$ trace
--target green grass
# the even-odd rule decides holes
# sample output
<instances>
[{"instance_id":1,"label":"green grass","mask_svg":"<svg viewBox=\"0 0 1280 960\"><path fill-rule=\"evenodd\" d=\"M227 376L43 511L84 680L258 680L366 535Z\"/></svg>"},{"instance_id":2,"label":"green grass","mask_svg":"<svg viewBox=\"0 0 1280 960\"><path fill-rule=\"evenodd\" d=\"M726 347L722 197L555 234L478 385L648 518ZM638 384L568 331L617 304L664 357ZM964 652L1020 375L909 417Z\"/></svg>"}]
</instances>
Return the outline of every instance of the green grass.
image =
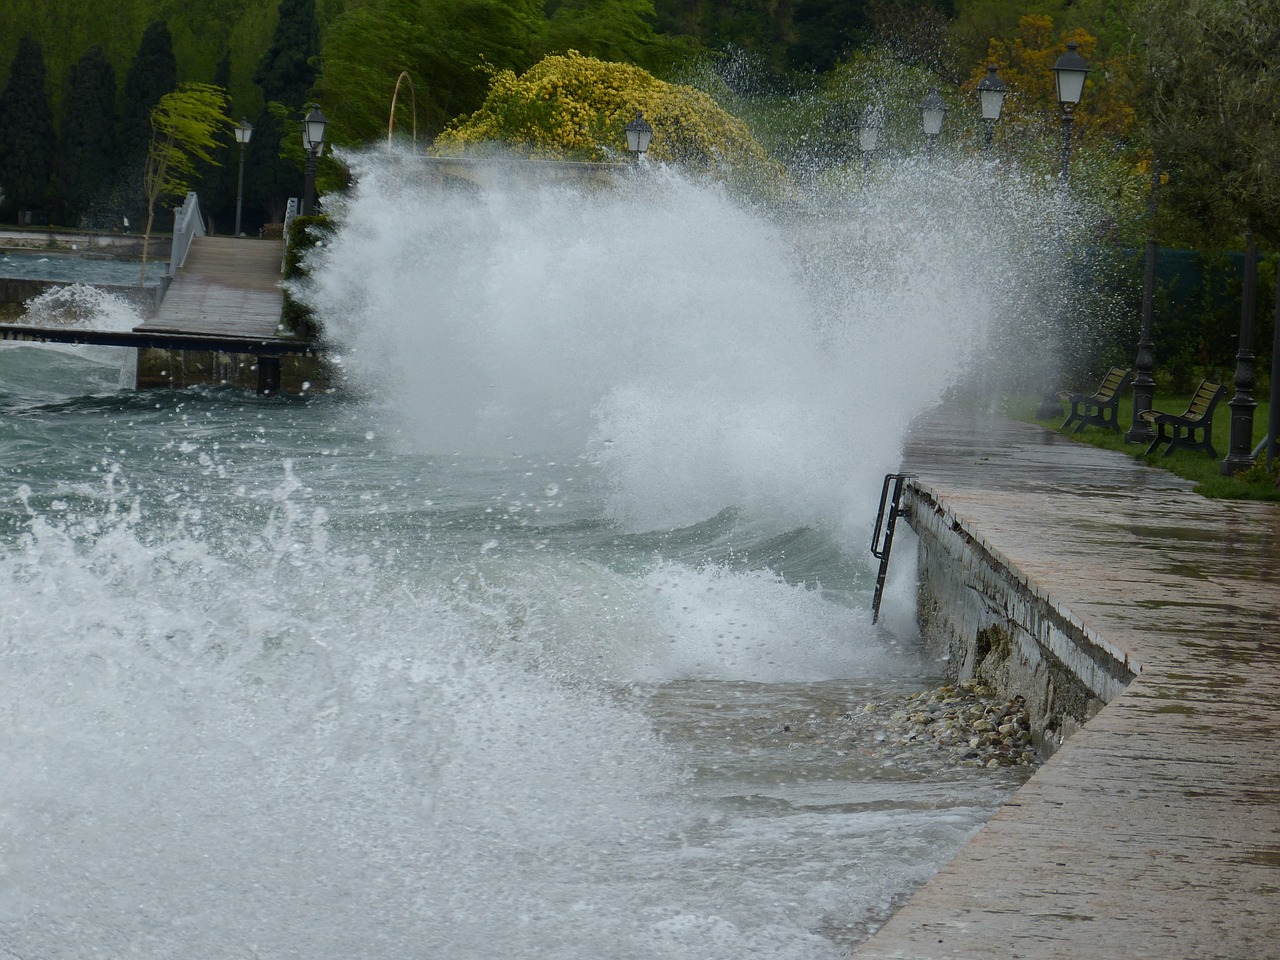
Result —
<instances>
[{"instance_id":1,"label":"green grass","mask_svg":"<svg viewBox=\"0 0 1280 960\"><path fill-rule=\"evenodd\" d=\"M1091 426L1079 433L1069 432L1063 435L1073 440L1101 448L1115 450L1194 482L1196 492L1206 497L1230 499L1280 500L1280 462L1273 460L1272 476L1266 476L1261 456L1256 467L1243 474L1222 476L1220 459L1212 459L1204 452L1177 451L1171 456L1163 456L1163 446L1150 457L1145 455L1146 443L1127 443L1123 438L1132 423L1132 392L1129 387L1119 403L1121 433ZM1035 413L1039 403L1038 398L1021 397L1007 400L1005 414L1011 418L1039 424L1058 432L1068 413L1065 404L1061 416L1051 420L1037 419ZM1228 393L1215 410L1212 433L1213 444L1222 458L1229 452L1230 414L1228 403L1235 391L1228 385ZM1261 442L1267 431L1270 404L1254 395L1259 404L1254 411L1252 449ZM1164 395L1157 393L1153 405L1156 410L1179 414L1186 409L1191 396Z\"/></svg>"}]
</instances>

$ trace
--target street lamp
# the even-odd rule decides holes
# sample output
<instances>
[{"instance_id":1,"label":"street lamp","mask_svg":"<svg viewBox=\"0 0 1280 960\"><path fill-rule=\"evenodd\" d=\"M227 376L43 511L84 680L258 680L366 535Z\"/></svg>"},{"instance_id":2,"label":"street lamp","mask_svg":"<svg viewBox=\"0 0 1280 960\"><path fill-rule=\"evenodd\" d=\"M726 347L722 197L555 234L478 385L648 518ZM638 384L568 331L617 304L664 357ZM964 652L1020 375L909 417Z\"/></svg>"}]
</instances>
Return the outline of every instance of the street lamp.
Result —
<instances>
[{"instance_id":1,"label":"street lamp","mask_svg":"<svg viewBox=\"0 0 1280 960\"><path fill-rule=\"evenodd\" d=\"M304 176L304 193L301 215L308 216L314 214L315 200L315 177L317 160L323 150L325 129L328 120L316 106L308 114L302 124L303 145L306 152L306 162Z\"/></svg>"},{"instance_id":2,"label":"street lamp","mask_svg":"<svg viewBox=\"0 0 1280 960\"><path fill-rule=\"evenodd\" d=\"M1256 363L1254 344L1258 264L1258 245L1253 231L1246 225L1246 244L1241 302L1241 320L1234 380L1235 394L1228 403L1231 410L1228 456L1221 462L1221 473L1226 476L1253 466L1252 441L1254 411L1257 405L1252 393L1255 385Z\"/></svg>"},{"instance_id":3,"label":"street lamp","mask_svg":"<svg viewBox=\"0 0 1280 960\"><path fill-rule=\"evenodd\" d=\"M927 153L931 156L934 151L936 140L940 134L947 108L937 88L932 87L921 102L921 110L922 128L927 140Z\"/></svg>"},{"instance_id":4,"label":"street lamp","mask_svg":"<svg viewBox=\"0 0 1280 960\"><path fill-rule=\"evenodd\" d=\"M1063 142L1061 180L1065 183L1068 178L1070 145L1074 108L1079 102L1082 95L1085 80L1090 69L1083 56L1078 53L1078 43L1072 42L1067 44L1067 52L1057 59L1054 68L1058 100L1063 109Z\"/></svg>"},{"instance_id":5,"label":"street lamp","mask_svg":"<svg viewBox=\"0 0 1280 960\"><path fill-rule=\"evenodd\" d=\"M998 66L990 63L987 75L980 81L977 87L981 116L985 123L984 142L984 155L989 160L992 154L994 137L994 127L1000 116L1003 103L1007 93L1007 86L998 75Z\"/></svg>"},{"instance_id":6,"label":"street lamp","mask_svg":"<svg viewBox=\"0 0 1280 960\"><path fill-rule=\"evenodd\" d=\"M1158 192L1160 185L1159 167L1153 150L1151 165L1151 179L1148 198L1147 236L1145 241L1144 262L1143 295L1138 347L1135 362L1135 377L1133 385L1132 425L1124 437L1127 442L1148 443L1157 436L1150 423L1141 416L1153 408L1155 382L1153 376L1155 362L1154 345L1152 337L1156 267L1158 249L1154 233L1156 216L1158 212Z\"/></svg>"},{"instance_id":7,"label":"street lamp","mask_svg":"<svg viewBox=\"0 0 1280 960\"><path fill-rule=\"evenodd\" d=\"M634 119L626 125L625 130L627 141L627 148L635 160L646 154L652 140L653 128L644 118L641 112L637 111Z\"/></svg>"},{"instance_id":8,"label":"street lamp","mask_svg":"<svg viewBox=\"0 0 1280 960\"><path fill-rule=\"evenodd\" d=\"M1070 42L1066 53L1059 57L1054 66L1055 80L1058 100L1063 110L1063 140L1060 179L1063 207L1060 217L1065 218L1066 187L1068 182L1071 127L1074 117L1074 109L1081 97L1086 77L1089 70L1088 64L1078 52L1078 43ZM1060 416L1061 410L1057 396L1046 392L1036 412L1037 418L1044 419ZM1064 258L1066 254L1064 224L1059 220L1059 240Z\"/></svg>"},{"instance_id":9,"label":"street lamp","mask_svg":"<svg viewBox=\"0 0 1280 960\"><path fill-rule=\"evenodd\" d=\"M252 135L253 129L252 125L247 119L243 118L234 129L235 138L239 146L239 166L234 236L241 237L241 219L245 152Z\"/></svg>"},{"instance_id":10,"label":"street lamp","mask_svg":"<svg viewBox=\"0 0 1280 960\"><path fill-rule=\"evenodd\" d=\"M862 152L865 171L870 169L872 155L877 148L878 135L882 125L882 119L879 112L876 108L869 106L864 110L859 128L859 145Z\"/></svg>"}]
</instances>

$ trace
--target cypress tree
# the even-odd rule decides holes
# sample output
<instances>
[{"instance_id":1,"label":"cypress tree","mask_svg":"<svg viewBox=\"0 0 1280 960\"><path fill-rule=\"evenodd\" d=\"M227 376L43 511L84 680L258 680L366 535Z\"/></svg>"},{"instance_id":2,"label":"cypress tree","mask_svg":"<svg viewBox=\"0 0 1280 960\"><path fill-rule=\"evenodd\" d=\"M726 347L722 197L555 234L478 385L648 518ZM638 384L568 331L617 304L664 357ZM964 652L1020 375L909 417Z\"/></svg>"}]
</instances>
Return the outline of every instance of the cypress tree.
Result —
<instances>
[{"instance_id":1,"label":"cypress tree","mask_svg":"<svg viewBox=\"0 0 1280 960\"><path fill-rule=\"evenodd\" d=\"M246 170L246 198L264 209L272 220L281 219L288 196L301 196L303 181L301 169L281 157L288 137L298 141L301 127L288 121L293 118L300 122L317 74L315 62L319 52L319 32L315 11L315 0L281 0L278 9L278 20L271 44L255 69L253 80L262 90L267 106L256 121L252 144L256 147L253 166ZM284 108L285 120L280 120L280 110L271 111L272 102Z\"/></svg>"},{"instance_id":2,"label":"cypress tree","mask_svg":"<svg viewBox=\"0 0 1280 960\"><path fill-rule=\"evenodd\" d=\"M92 215L91 210L98 202L105 201L114 168L116 79L114 69L107 59L102 47L95 45L70 68L66 89L60 168L60 192L63 205L63 222L73 225Z\"/></svg>"},{"instance_id":3,"label":"cypress tree","mask_svg":"<svg viewBox=\"0 0 1280 960\"><path fill-rule=\"evenodd\" d=\"M142 186L142 178L147 151L151 136L150 114L161 98L177 89L177 67L169 27L165 21L155 21L144 30L137 52L126 76L119 134L119 159L117 175L118 201L124 214L135 226L140 223L145 210Z\"/></svg>"},{"instance_id":4,"label":"cypress tree","mask_svg":"<svg viewBox=\"0 0 1280 960\"><path fill-rule=\"evenodd\" d=\"M46 86L46 72L41 45L29 35L24 35L19 42L5 90L0 96L0 189L3 193L2 207L7 211L44 209L48 200L56 141L50 102Z\"/></svg>"},{"instance_id":5,"label":"cypress tree","mask_svg":"<svg viewBox=\"0 0 1280 960\"><path fill-rule=\"evenodd\" d=\"M212 152L213 162L197 162L194 188L199 195L201 211L206 215L210 231L228 234L233 228L239 157L239 150L232 129L219 129L216 134L217 146ZM225 91L231 86L231 54L229 49L215 67L213 85ZM232 120L239 121L240 114L229 114Z\"/></svg>"},{"instance_id":6,"label":"cypress tree","mask_svg":"<svg viewBox=\"0 0 1280 960\"><path fill-rule=\"evenodd\" d=\"M278 20L271 44L255 69L253 80L262 90L266 100L280 103L288 107L300 108L307 100L316 76L316 68L313 61L319 52L319 33L315 11L315 0L281 0L278 9Z\"/></svg>"}]
</instances>

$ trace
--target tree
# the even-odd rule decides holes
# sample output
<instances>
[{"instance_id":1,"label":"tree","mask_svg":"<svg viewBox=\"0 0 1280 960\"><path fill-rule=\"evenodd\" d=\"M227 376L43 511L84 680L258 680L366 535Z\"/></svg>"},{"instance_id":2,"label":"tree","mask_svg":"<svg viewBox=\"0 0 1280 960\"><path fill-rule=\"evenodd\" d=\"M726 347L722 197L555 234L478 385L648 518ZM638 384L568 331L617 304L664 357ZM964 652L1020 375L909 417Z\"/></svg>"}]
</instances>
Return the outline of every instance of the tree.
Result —
<instances>
[{"instance_id":1,"label":"tree","mask_svg":"<svg viewBox=\"0 0 1280 960\"><path fill-rule=\"evenodd\" d=\"M469 117L458 120L437 139L436 148L449 154L496 144L531 157L601 160L626 154L625 126L640 110L653 128L650 156L722 179L748 177L769 187L780 181L781 172L743 123L725 112L707 95L688 86L666 83L634 65L605 62L570 51L566 56L548 56L520 76L509 70L495 73L484 105Z\"/></svg>"},{"instance_id":2,"label":"tree","mask_svg":"<svg viewBox=\"0 0 1280 960\"><path fill-rule=\"evenodd\" d=\"M149 238L153 226L156 204L163 199L184 196L197 173L199 164L215 164L214 154L232 122L226 114L227 98L224 89L208 84L183 84L178 90L164 96L152 111L150 118L151 133L144 171L143 188L147 202L140 284L144 282Z\"/></svg>"},{"instance_id":3,"label":"tree","mask_svg":"<svg viewBox=\"0 0 1280 960\"><path fill-rule=\"evenodd\" d=\"M104 194L109 187L113 166L114 151L116 82L114 71L101 47L95 45L72 66L67 81L60 164L60 185L65 214L64 221L69 224L76 224Z\"/></svg>"},{"instance_id":4,"label":"tree","mask_svg":"<svg viewBox=\"0 0 1280 960\"><path fill-rule=\"evenodd\" d=\"M1201 230L1208 241L1219 243L1244 235L1245 257L1234 396L1231 401L1230 451L1222 465L1224 473L1248 467L1252 461L1255 366L1254 343L1259 241L1280 244L1280 0L1257 0L1249 5L1226 0L1147 0L1142 12L1149 45L1149 106L1157 157L1171 175L1162 199L1166 209L1172 208ZM1280 390L1273 384L1272 401L1280 404Z\"/></svg>"},{"instance_id":5,"label":"tree","mask_svg":"<svg viewBox=\"0 0 1280 960\"><path fill-rule=\"evenodd\" d=\"M212 231L215 223L233 224L237 189L237 179L240 150L231 132L223 130L214 158L214 163L198 165L194 188L200 193L201 207ZM231 55L229 50L215 67L212 84L224 90L229 90L231 71ZM241 116L229 108L228 113L232 116Z\"/></svg>"},{"instance_id":6,"label":"tree","mask_svg":"<svg viewBox=\"0 0 1280 960\"><path fill-rule=\"evenodd\" d=\"M867 17L867 0L799 0L794 4L793 23L795 42L788 51L791 65L797 69L824 72L829 70L855 50L865 45L871 37L871 25Z\"/></svg>"},{"instance_id":7,"label":"tree","mask_svg":"<svg viewBox=\"0 0 1280 960\"><path fill-rule=\"evenodd\" d=\"M119 135L118 187L121 192L119 203L124 215L136 219L142 214L144 199L136 195L136 184L142 182L144 164L151 136L151 113L160 100L177 88L177 68L169 29L166 21L155 21L145 29L125 80Z\"/></svg>"},{"instance_id":8,"label":"tree","mask_svg":"<svg viewBox=\"0 0 1280 960\"><path fill-rule=\"evenodd\" d=\"M689 55L696 48L691 42L660 36L654 30L655 17L653 0L561 0L555 4L546 4L550 15L544 52L561 53L570 49L605 60L633 63L651 69L664 67Z\"/></svg>"},{"instance_id":9,"label":"tree","mask_svg":"<svg viewBox=\"0 0 1280 960\"><path fill-rule=\"evenodd\" d=\"M1009 90L1000 121L1002 128L1018 129L1022 136L1055 135L1061 122L1053 66L1070 41L1078 44L1080 53L1089 63L1091 68L1084 97L1074 115L1072 138L1083 144L1095 139L1121 143L1134 132L1136 124L1136 60L1124 54L1108 57L1100 54L1096 37L1082 29L1056 31L1053 19L1046 15L1021 16L1015 32L990 39L986 58L973 66L970 81L974 87L985 74L988 63L996 64Z\"/></svg>"},{"instance_id":10,"label":"tree","mask_svg":"<svg viewBox=\"0 0 1280 960\"><path fill-rule=\"evenodd\" d=\"M496 2L469 0L389 0L380 6L356 8L336 19L328 32L316 92L332 113L334 142L363 143L385 136L392 93L399 73L408 72L414 84L418 127L427 137L436 134L455 116L476 110L485 98L489 74L496 69L525 70L536 61L544 45L547 23L538 6L527 0ZM407 129L413 120L405 114L398 119L399 129Z\"/></svg>"},{"instance_id":11,"label":"tree","mask_svg":"<svg viewBox=\"0 0 1280 960\"><path fill-rule=\"evenodd\" d=\"M299 170L285 159L287 152L286 138L297 141L298 127L282 121L280 116L302 118L304 104L308 102L317 73L316 61L320 50L319 31L316 19L315 0L281 0L278 9L278 19L271 43L255 69L253 79L262 92L266 106L255 122L254 145L261 144L246 183L246 192L251 201L265 208L273 218L282 215L287 197L298 189L300 178Z\"/></svg>"},{"instance_id":12,"label":"tree","mask_svg":"<svg viewBox=\"0 0 1280 960\"><path fill-rule=\"evenodd\" d=\"M1142 10L1142 27L1149 44L1150 81L1147 102L1159 163L1170 175L1160 202L1195 226L1209 242L1234 239L1247 229L1266 242L1280 245L1280 0L1255 0L1247 5L1229 0L1146 0Z\"/></svg>"},{"instance_id":13,"label":"tree","mask_svg":"<svg viewBox=\"0 0 1280 960\"><path fill-rule=\"evenodd\" d=\"M45 83L46 75L41 45L26 34L20 41L4 92L0 96L0 190L3 194L0 205L12 210L39 209L46 205L50 185L55 139L52 112Z\"/></svg>"}]
</instances>

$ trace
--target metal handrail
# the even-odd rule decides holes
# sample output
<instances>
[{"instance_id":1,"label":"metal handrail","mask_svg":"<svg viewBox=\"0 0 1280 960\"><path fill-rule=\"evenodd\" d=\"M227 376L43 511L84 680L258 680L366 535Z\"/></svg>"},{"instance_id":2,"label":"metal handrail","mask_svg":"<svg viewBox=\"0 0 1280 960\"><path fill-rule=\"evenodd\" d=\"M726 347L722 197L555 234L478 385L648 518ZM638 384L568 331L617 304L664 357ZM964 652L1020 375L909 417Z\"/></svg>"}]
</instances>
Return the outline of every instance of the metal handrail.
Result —
<instances>
[{"instance_id":1,"label":"metal handrail","mask_svg":"<svg viewBox=\"0 0 1280 960\"><path fill-rule=\"evenodd\" d=\"M286 205L283 224L283 232L282 255L280 271L283 275L286 269L291 233L292 221L299 215L300 203L299 198L289 198Z\"/></svg>"},{"instance_id":2,"label":"metal handrail","mask_svg":"<svg viewBox=\"0 0 1280 960\"><path fill-rule=\"evenodd\" d=\"M887 474L884 479L877 515L874 526L871 545L871 553L880 561L872 606L873 624L877 622L884 589L897 518L905 512L900 507L902 491L906 481L914 478L915 474ZM889 489L892 483L893 489L891 498Z\"/></svg>"},{"instance_id":3,"label":"metal handrail","mask_svg":"<svg viewBox=\"0 0 1280 960\"><path fill-rule=\"evenodd\" d=\"M174 224L169 265L167 274L170 279L176 277L177 271L185 262L192 240L196 237L202 237L206 235L205 225L200 213L198 195L193 191L189 191L186 196L182 205L174 210Z\"/></svg>"}]
</instances>

